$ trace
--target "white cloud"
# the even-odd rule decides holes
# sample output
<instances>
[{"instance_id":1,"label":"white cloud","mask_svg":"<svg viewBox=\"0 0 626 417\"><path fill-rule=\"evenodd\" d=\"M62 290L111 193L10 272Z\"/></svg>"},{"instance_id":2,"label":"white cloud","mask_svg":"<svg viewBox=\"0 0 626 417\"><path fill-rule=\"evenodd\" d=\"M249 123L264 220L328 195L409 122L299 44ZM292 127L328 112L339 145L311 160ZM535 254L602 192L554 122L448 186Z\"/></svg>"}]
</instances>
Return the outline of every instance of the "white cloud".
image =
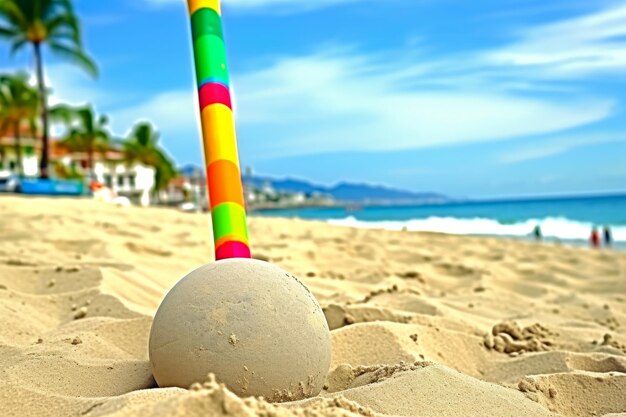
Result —
<instances>
[{"instance_id":1,"label":"white cloud","mask_svg":"<svg viewBox=\"0 0 626 417\"><path fill-rule=\"evenodd\" d=\"M85 73L85 71L75 65L64 63L58 63L45 66L44 70L46 82L50 90L49 102L53 105L63 102L74 105L82 105L90 102L102 106L107 106L116 100L113 93L103 89L98 85L98 81ZM34 73L31 78L35 79Z\"/></svg>"},{"instance_id":2,"label":"white cloud","mask_svg":"<svg viewBox=\"0 0 626 417\"><path fill-rule=\"evenodd\" d=\"M552 133L604 119L612 114L614 106L613 100L569 96L559 99L541 98L485 89L467 89L460 83L454 88L428 88L428 75L424 75L419 89L407 89L404 74L413 73L405 68L381 67L370 57L315 54L308 56L281 59L268 69L236 77L238 120L244 133L241 137L244 146L256 155L279 156L352 150L383 151L422 148L472 142L501 140L525 136Z\"/></svg>"},{"instance_id":3,"label":"white cloud","mask_svg":"<svg viewBox=\"0 0 626 417\"><path fill-rule=\"evenodd\" d=\"M194 104L196 99L193 91L174 91L161 93L138 105L120 109L113 112L114 117L113 122L119 132L127 129L137 121L147 120L151 120L158 124L158 127L164 130L171 130L183 128L187 126L195 127L197 122L197 108Z\"/></svg>"},{"instance_id":4,"label":"white cloud","mask_svg":"<svg viewBox=\"0 0 626 417\"><path fill-rule=\"evenodd\" d=\"M150 121L161 133L161 144L174 156L178 163L183 164L191 162L198 163L202 162L202 157L199 127L199 114L196 94L190 89L186 91L171 91L158 94L144 102L134 106L117 108L110 112L112 129L120 136L126 136L134 124L141 121Z\"/></svg>"},{"instance_id":5,"label":"white cloud","mask_svg":"<svg viewBox=\"0 0 626 417\"><path fill-rule=\"evenodd\" d=\"M562 154L576 148L588 146L593 146L601 144L626 141L626 134L620 133L592 133L588 134L577 134L546 139L539 144L536 143L532 145L511 149L505 154L499 155L499 162L505 164L518 163L533 160L542 159Z\"/></svg>"},{"instance_id":6,"label":"white cloud","mask_svg":"<svg viewBox=\"0 0 626 417\"><path fill-rule=\"evenodd\" d=\"M280 59L266 69L233 76L233 89L241 152L245 159L254 159L345 151L389 151L489 141L497 141L533 135L553 134L607 118L613 113L614 101L607 99L567 95L560 99L554 99L523 95L499 90L496 86L489 91L482 82L479 88L464 88L462 82L444 88L428 86L429 70L401 66L379 65L376 57L347 54L318 54ZM181 162L186 162L190 155L197 155L196 161L201 161L196 95L191 89L184 91L172 91L160 93L137 105L116 107L110 113L115 132L122 133L138 120L151 120L163 133L164 143ZM421 80L418 88L406 88L418 73Z\"/></svg>"},{"instance_id":7,"label":"white cloud","mask_svg":"<svg viewBox=\"0 0 626 417\"><path fill-rule=\"evenodd\" d=\"M362 0L223 0L223 4L241 10L257 10L266 6L268 12L298 12L307 11L337 5L357 2ZM185 4L185 0L146 0L148 3L159 6L174 4Z\"/></svg>"},{"instance_id":8,"label":"white cloud","mask_svg":"<svg viewBox=\"0 0 626 417\"><path fill-rule=\"evenodd\" d=\"M622 4L592 14L529 28L521 32L517 42L484 54L487 63L523 68L532 68L535 74L553 77L581 77L586 75L618 72L623 73L626 68L626 4Z\"/></svg>"}]
</instances>

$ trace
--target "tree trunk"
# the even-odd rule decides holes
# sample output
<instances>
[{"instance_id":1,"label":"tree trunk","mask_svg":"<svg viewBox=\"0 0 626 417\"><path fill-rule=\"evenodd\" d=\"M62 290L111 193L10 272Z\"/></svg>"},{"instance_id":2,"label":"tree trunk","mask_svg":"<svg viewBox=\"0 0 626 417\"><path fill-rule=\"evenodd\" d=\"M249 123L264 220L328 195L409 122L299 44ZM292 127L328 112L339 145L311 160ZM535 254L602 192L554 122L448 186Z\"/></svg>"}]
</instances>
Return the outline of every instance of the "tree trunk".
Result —
<instances>
[{"instance_id":1,"label":"tree trunk","mask_svg":"<svg viewBox=\"0 0 626 417\"><path fill-rule=\"evenodd\" d=\"M19 121L15 122L14 131L15 149L17 161L17 172L20 179L23 175L22 157L21 148L21 144L20 125Z\"/></svg>"},{"instance_id":2,"label":"tree trunk","mask_svg":"<svg viewBox=\"0 0 626 417\"><path fill-rule=\"evenodd\" d=\"M40 177L46 180L49 176L49 139L48 132L49 128L47 98L46 91L43 68L43 60L41 52L41 43L33 43L35 54L35 60L38 86L41 100L42 124L43 133L42 136L42 149L40 161Z\"/></svg>"},{"instance_id":3,"label":"tree trunk","mask_svg":"<svg viewBox=\"0 0 626 417\"><path fill-rule=\"evenodd\" d=\"M88 183L90 184L94 179L94 151L93 149L90 145L87 150L87 167Z\"/></svg>"}]
</instances>

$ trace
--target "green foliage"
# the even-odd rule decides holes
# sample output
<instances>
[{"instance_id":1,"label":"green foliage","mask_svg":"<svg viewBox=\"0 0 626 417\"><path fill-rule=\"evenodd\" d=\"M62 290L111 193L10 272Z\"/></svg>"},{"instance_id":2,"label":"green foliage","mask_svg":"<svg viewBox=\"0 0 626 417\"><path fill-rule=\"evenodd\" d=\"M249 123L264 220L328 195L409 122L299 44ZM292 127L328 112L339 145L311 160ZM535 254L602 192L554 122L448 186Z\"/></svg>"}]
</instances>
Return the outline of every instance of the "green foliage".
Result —
<instances>
[{"instance_id":1,"label":"green foliage","mask_svg":"<svg viewBox=\"0 0 626 417\"><path fill-rule=\"evenodd\" d=\"M66 166L61 163L56 162L52 164L57 178L69 180L77 180L84 181L84 175L78 170L73 166Z\"/></svg>"},{"instance_id":2,"label":"green foliage","mask_svg":"<svg viewBox=\"0 0 626 417\"><path fill-rule=\"evenodd\" d=\"M66 105L60 105L53 107L50 111L51 118L67 123L67 132L61 143L73 152L83 152L87 154L88 158L88 168L93 169L93 157L95 153L101 153L105 152L109 149L111 142L111 137L106 127L109 119L105 116L97 116L91 105L78 107L74 107Z\"/></svg>"},{"instance_id":3,"label":"green foliage","mask_svg":"<svg viewBox=\"0 0 626 417\"><path fill-rule=\"evenodd\" d=\"M15 143L14 147L17 159L18 172L21 174L22 166L22 152L20 138L21 132L25 125L29 127L30 132L33 138L36 134L40 99L38 90L30 85L28 81L28 75L24 73L19 73L14 75L0 74L0 132L9 133L14 137Z\"/></svg>"},{"instance_id":4,"label":"green foliage","mask_svg":"<svg viewBox=\"0 0 626 417\"><path fill-rule=\"evenodd\" d=\"M134 126L130 134L126 140L122 142L124 153L124 157L127 164L140 163L154 168L156 172L156 182L155 189L162 190L166 188L171 180L176 177L177 173L175 166L171 159L159 146L159 134L149 122L140 122Z\"/></svg>"},{"instance_id":5,"label":"green foliage","mask_svg":"<svg viewBox=\"0 0 626 417\"><path fill-rule=\"evenodd\" d=\"M0 132L14 131L15 126L23 127L26 123L30 128L31 132L35 136L37 125L37 118L39 110L39 95L37 90L28 83L29 76L25 73L21 72L14 75L4 74L0 74Z\"/></svg>"},{"instance_id":6,"label":"green foliage","mask_svg":"<svg viewBox=\"0 0 626 417\"><path fill-rule=\"evenodd\" d=\"M65 57L81 66L92 75L97 75L97 68L93 60L86 55L83 49L79 20L74 12L71 0L0 0L0 21L4 21L0 28L0 36L8 39L11 45L11 52L15 53L28 45L47 44L52 52L60 56Z\"/></svg>"},{"instance_id":7,"label":"green foliage","mask_svg":"<svg viewBox=\"0 0 626 417\"><path fill-rule=\"evenodd\" d=\"M42 109L42 153L40 162L41 176L46 179L48 175L49 140L48 133L48 106L44 78L42 46L46 45L54 54L66 58L80 66L93 76L97 76L97 67L95 63L85 52L83 48L79 21L75 14L71 0L0 0L0 37L9 40L11 53L14 54L30 44L33 48L35 65Z\"/></svg>"},{"instance_id":8,"label":"green foliage","mask_svg":"<svg viewBox=\"0 0 626 417\"><path fill-rule=\"evenodd\" d=\"M43 75L42 46L47 46L53 54L66 58L80 66L92 75L97 76L97 68L95 63L84 51L81 36L80 23L75 13L71 0L0 0L0 39L4 38L9 42L12 55L28 46L33 46L39 92L39 104L35 104L33 121L39 111L42 115L43 149L41 161L42 175L47 176L48 116L68 124L68 129L62 143L72 151L88 153L89 167L93 169L93 154L108 149L111 139L106 127L108 122L106 117L98 117L91 106L87 106L76 108L62 105L48 111ZM159 145L159 135L149 123L139 123L134 127L132 132L122 145L127 164L138 163L154 167L156 172L156 190L164 189L177 174L174 164L171 159ZM54 166L57 175L64 178L74 178L79 172L71 172L66 166Z\"/></svg>"}]
</instances>

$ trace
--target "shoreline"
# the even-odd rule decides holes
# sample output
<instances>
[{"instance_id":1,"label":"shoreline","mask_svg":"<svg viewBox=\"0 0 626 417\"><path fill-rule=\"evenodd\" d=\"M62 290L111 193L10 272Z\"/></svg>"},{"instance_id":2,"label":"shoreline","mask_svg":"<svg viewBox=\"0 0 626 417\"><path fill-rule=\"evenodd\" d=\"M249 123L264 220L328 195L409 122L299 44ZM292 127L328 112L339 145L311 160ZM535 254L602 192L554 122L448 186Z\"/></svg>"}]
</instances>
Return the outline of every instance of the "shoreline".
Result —
<instances>
[{"instance_id":1,"label":"shoreline","mask_svg":"<svg viewBox=\"0 0 626 417\"><path fill-rule=\"evenodd\" d=\"M329 225L343 227L348 227L366 230L397 231L416 233L432 233L450 236L458 236L479 237L508 239L516 241L540 244L549 244L557 246L562 245L593 249L626 251L626 240L614 241L610 247L604 246L597 248L592 248L589 243L589 239L575 239L560 238L553 236L544 236L541 240L537 241L530 233L526 235L503 234L487 233L455 233L443 230L428 230L410 229L405 226L384 227L382 224L387 223L399 224L404 222L394 221L369 221L348 222L343 219L339 220L335 219L288 217L277 216L273 215L265 216L261 213L253 212L249 216L267 219L297 220L322 222ZM412 220L410 220L403 223L408 223ZM625 225L617 227L626 227Z\"/></svg>"}]
</instances>

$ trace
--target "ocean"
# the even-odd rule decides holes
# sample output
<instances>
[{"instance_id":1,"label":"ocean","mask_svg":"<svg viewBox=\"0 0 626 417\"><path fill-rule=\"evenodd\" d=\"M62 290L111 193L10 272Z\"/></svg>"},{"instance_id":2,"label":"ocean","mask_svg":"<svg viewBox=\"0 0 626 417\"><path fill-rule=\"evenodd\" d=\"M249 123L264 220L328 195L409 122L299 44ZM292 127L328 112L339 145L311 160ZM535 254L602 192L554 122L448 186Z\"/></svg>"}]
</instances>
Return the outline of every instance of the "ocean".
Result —
<instances>
[{"instance_id":1,"label":"ocean","mask_svg":"<svg viewBox=\"0 0 626 417\"><path fill-rule=\"evenodd\" d=\"M349 210L342 208L310 208L256 211L257 215L265 216L294 217L305 219L323 220L332 224L364 228L434 232L465 235L501 236L523 238L529 238L536 224L541 227L544 238L549 241L563 241L575 244L587 244L592 227L610 226L617 247L626 248L626 194L622 195L494 200L486 201L468 201L434 205L370 206L355 210Z\"/></svg>"}]
</instances>

